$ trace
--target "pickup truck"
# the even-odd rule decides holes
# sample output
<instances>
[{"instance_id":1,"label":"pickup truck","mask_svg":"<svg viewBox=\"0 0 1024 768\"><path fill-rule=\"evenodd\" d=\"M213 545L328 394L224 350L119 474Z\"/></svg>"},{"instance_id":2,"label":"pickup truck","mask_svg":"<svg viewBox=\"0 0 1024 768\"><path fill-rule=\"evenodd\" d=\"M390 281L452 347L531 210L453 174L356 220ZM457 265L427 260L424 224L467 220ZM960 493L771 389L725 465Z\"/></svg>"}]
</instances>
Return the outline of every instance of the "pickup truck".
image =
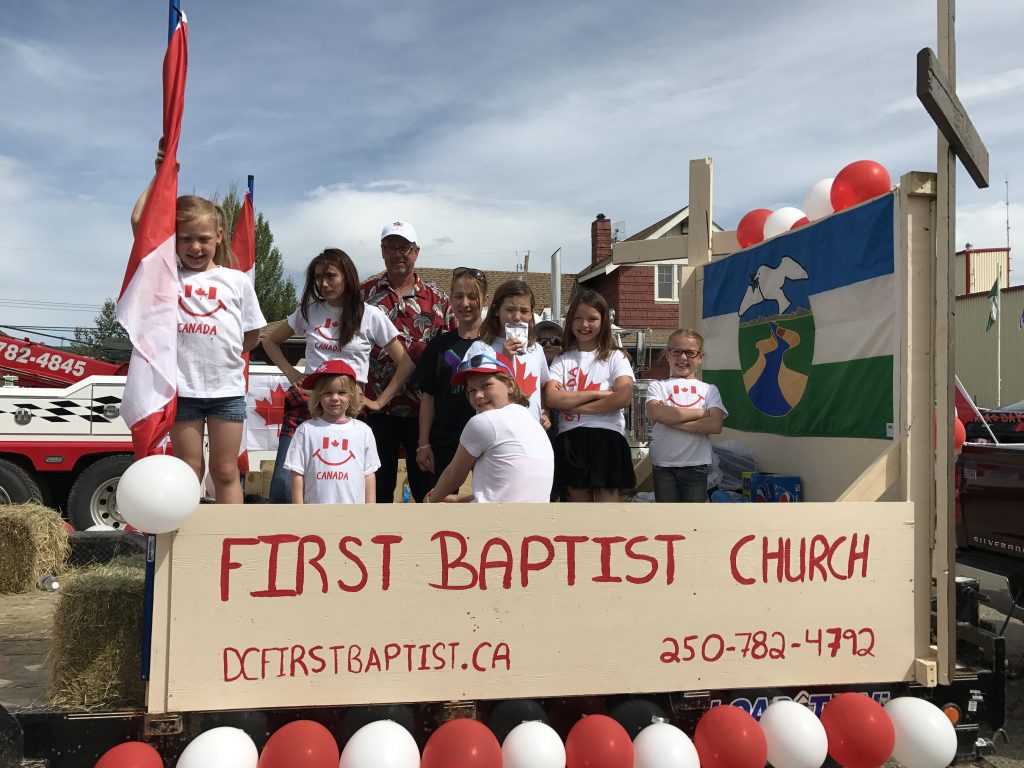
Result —
<instances>
[{"instance_id":1,"label":"pickup truck","mask_svg":"<svg viewBox=\"0 0 1024 768\"><path fill-rule=\"evenodd\" d=\"M956 479L957 493L956 517L957 575L977 579L984 599L990 606L1008 616L1024 610L1024 443L1006 444L965 443L957 463Z\"/></svg>"}]
</instances>

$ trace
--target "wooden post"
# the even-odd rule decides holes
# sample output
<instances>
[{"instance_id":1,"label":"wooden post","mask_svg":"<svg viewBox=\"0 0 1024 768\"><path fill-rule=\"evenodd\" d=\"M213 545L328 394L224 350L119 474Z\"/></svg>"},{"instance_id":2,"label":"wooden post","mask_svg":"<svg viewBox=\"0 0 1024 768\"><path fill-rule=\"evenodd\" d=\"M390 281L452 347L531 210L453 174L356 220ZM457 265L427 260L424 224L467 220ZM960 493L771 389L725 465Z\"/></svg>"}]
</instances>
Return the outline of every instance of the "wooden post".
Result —
<instances>
[{"instance_id":1,"label":"wooden post","mask_svg":"<svg viewBox=\"0 0 1024 768\"><path fill-rule=\"evenodd\" d=\"M713 159L706 157L689 161L689 195L688 208L687 267L680 270L680 309L679 322L681 327L697 327L696 309L697 305L695 276L698 268L712 260Z\"/></svg>"}]
</instances>

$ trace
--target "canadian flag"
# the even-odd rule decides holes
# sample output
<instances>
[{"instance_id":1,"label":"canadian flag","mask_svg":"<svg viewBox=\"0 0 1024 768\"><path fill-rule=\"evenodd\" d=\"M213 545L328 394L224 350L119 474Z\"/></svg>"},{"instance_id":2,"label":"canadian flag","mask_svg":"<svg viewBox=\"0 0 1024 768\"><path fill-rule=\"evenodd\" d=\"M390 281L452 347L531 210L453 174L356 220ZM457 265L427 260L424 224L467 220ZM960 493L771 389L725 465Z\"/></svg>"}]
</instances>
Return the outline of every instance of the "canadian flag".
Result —
<instances>
[{"instance_id":1,"label":"canadian flag","mask_svg":"<svg viewBox=\"0 0 1024 768\"><path fill-rule=\"evenodd\" d=\"M251 282L255 283L255 221L253 197L254 175L248 175L247 187L241 208L232 233L231 248L237 259L237 268L247 274ZM242 440L237 465L240 473L244 476L249 473L249 461L246 440ZM249 371L249 354L244 352L246 390L248 393ZM211 292L210 299L214 298Z\"/></svg>"},{"instance_id":2,"label":"canadian flag","mask_svg":"<svg viewBox=\"0 0 1024 768\"><path fill-rule=\"evenodd\" d=\"M177 385L177 363L178 281L175 239L178 178L176 154L179 142L187 67L187 24L185 14L180 12L170 36L163 66L163 120L164 160L159 167L136 230L134 242L116 307L117 318L127 331L133 346L121 407L122 416L130 428L136 458L162 452L166 437L174 420Z\"/></svg>"}]
</instances>

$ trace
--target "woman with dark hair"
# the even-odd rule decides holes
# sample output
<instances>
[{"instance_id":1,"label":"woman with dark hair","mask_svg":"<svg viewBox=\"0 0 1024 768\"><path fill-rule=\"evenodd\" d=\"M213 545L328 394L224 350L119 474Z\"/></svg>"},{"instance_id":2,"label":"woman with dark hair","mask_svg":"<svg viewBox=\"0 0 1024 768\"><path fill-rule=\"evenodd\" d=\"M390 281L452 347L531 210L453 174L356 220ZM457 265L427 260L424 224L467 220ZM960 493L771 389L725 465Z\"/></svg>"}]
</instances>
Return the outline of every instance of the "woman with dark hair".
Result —
<instances>
[{"instance_id":1,"label":"woman with dark hair","mask_svg":"<svg viewBox=\"0 0 1024 768\"><path fill-rule=\"evenodd\" d=\"M414 368L394 325L379 307L363 303L358 273L350 257L340 249L328 248L314 258L307 267L303 292L298 308L263 341L263 347L271 361L285 374L292 385L286 397L285 418L279 438L278 451L270 491L270 502L275 503L291 503L290 487L283 461L297 426L309 417L308 394L298 386L303 378L328 360L343 360L351 366L360 385L366 385L370 353L374 345L384 348L397 366L396 374L377 400L364 399L364 408L372 413L384 407L406 382ZM298 371L285 357L280 345L294 335L305 335L305 373Z\"/></svg>"},{"instance_id":2,"label":"woman with dark hair","mask_svg":"<svg viewBox=\"0 0 1024 768\"><path fill-rule=\"evenodd\" d=\"M451 378L468 349L479 336L482 320L482 312L488 299L486 275L481 271L467 266L453 269L450 294L450 304L458 324L457 329L435 336L427 345L417 365L414 380L422 395L419 412L419 433L415 461L421 469L437 477L443 472L454 456L462 430L475 412L466 400L464 384L453 384Z\"/></svg>"}]
</instances>

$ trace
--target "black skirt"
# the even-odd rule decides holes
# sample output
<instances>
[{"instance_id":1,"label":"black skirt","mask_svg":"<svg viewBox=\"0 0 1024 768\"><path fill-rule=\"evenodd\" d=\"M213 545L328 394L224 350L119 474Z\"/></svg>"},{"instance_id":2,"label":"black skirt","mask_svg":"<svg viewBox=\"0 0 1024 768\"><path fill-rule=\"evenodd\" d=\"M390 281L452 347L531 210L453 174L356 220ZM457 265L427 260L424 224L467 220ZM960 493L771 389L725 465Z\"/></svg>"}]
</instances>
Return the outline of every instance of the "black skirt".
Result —
<instances>
[{"instance_id":1,"label":"black skirt","mask_svg":"<svg viewBox=\"0 0 1024 768\"><path fill-rule=\"evenodd\" d=\"M585 490L617 490L623 492L631 492L636 484L629 445L624 436L613 430L596 427L578 427L558 435L555 445L555 487L563 493L570 488Z\"/></svg>"}]
</instances>

